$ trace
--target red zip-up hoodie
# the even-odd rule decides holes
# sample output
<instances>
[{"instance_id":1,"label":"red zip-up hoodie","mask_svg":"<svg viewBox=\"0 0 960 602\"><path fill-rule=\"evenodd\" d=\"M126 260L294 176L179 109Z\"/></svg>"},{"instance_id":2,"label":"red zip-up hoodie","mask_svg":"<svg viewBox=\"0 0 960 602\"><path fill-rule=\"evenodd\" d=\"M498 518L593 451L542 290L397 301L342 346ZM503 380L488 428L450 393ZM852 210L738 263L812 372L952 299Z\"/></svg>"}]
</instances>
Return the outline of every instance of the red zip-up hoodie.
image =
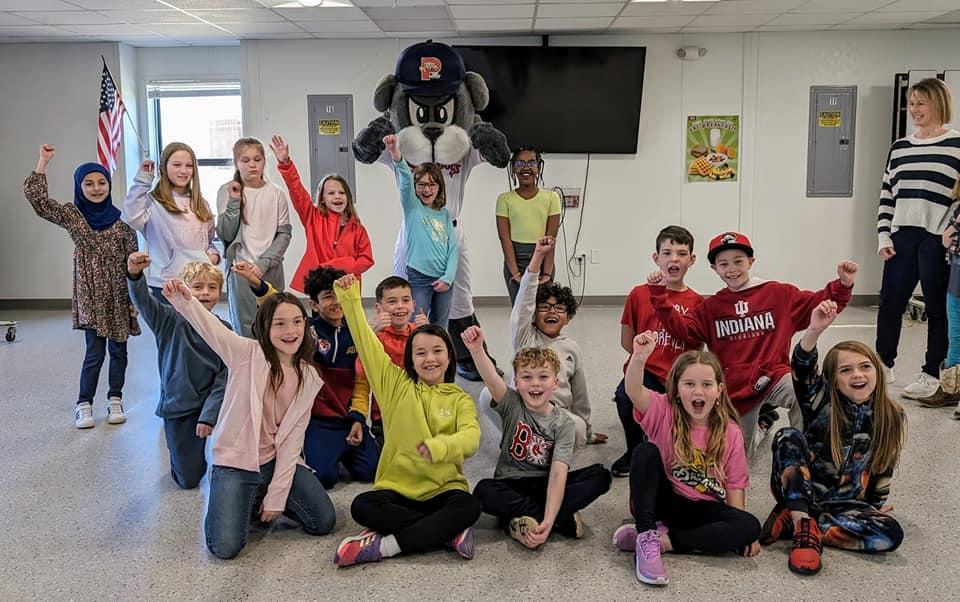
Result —
<instances>
[{"instance_id":1,"label":"red zip-up hoodie","mask_svg":"<svg viewBox=\"0 0 960 602\"><path fill-rule=\"evenodd\" d=\"M837 278L818 292L802 290L791 284L772 281L757 281L738 291L723 289L682 315L666 300L666 286L649 285L651 302L661 323L674 336L687 341L705 343L723 365L728 392L735 407L742 416L762 401L771 386L791 370L789 353L792 335L808 327L812 310L822 301L830 299L837 303L838 312L843 310L851 298L852 288L844 287Z\"/></svg>"},{"instance_id":2,"label":"red zip-up hoodie","mask_svg":"<svg viewBox=\"0 0 960 602\"><path fill-rule=\"evenodd\" d=\"M278 170L286 184L291 201L305 229L307 241L304 255L299 264L289 287L303 294L303 282L309 272L318 267L329 267L355 274L358 278L374 264L371 245L366 228L353 216L341 227L339 214L329 212L325 215L314 205L309 192L304 188L298 172L291 159L286 162L277 164Z\"/></svg>"}]
</instances>

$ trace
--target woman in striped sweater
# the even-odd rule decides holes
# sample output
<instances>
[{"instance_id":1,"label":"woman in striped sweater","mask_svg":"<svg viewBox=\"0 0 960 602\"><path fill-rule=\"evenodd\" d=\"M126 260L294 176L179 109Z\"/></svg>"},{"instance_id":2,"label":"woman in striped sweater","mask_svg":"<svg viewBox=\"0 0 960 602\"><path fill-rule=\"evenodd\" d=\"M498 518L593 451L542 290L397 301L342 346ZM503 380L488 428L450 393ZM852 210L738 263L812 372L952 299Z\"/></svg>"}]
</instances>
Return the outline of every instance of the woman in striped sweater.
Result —
<instances>
[{"instance_id":1,"label":"woman in striped sweater","mask_svg":"<svg viewBox=\"0 0 960 602\"><path fill-rule=\"evenodd\" d=\"M910 88L909 109L917 131L895 142L891 148L883 178L878 214L879 255L885 260L877 321L876 350L886 368L887 383L895 382L892 370L897 353L904 310L919 280L923 292L928 320L928 332L925 362L915 382L905 385L903 396L911 398L927 397L936 391L938 370L947 350L946 299L948 272L941 236L949 220L949 209L953 201L951 192L960 174L960 132L943 127L952 120L950 91L941 80L924 79Z\"/></svg>"}]
</instances>

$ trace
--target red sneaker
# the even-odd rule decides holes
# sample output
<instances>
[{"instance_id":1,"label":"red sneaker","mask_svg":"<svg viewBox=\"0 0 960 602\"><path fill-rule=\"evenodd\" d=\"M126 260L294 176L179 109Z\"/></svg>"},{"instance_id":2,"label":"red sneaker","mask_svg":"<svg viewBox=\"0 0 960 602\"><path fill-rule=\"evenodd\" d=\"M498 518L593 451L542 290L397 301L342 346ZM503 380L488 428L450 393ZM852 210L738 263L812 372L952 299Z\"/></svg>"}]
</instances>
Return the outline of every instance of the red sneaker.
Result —
<instances>
[{"instance_id":1,"label":"red sneaker","mask_svg":"<svg viewBox=\"0 0 960 602\"><path fill-rule=\"evenodd\" d=\"M788 566L792 572L803 575L814 575L822 569L821 557L822 549L821 535L816 521L810 518L803 518L798 521L794 530L793 547L789 557Z\"/></svg>"},{"instance_id":2,"label":"red sneaker","mask_svg":"<svg viewBox=\"0 0 960 602\"><path fill-rule=\"evenodd\" d=\"M789 509L779 504L773 508L763 525L759 540L760 544L766 546L778 541L792 538L794 523Z\"/></svg>"}]
</instances>

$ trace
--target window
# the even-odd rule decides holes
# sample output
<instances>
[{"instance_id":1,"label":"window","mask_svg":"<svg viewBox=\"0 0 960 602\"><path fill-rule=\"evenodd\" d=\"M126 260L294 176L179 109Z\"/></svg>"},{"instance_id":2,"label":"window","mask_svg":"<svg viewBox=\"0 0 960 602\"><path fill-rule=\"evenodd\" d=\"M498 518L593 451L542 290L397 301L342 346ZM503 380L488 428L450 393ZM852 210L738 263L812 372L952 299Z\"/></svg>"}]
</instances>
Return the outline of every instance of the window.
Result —
<instances>
[{"instance_id":1,"label":"window","mask_svg":"<svg viewBox=\"0 0 960 602\"><path fill-rule=\"evenodd\" d=\"M240 83L236 81L218 82L168 81L148 83L148 95L151 111L151 131L155 133L156 151L154 156L158 157L166 144L176 141L187 143L196 152L202 194L216 214L216 194L221 185L233 178L234 170L232 152L233 143L242 136L242 119Z\"/></svg>"}]
</instances>

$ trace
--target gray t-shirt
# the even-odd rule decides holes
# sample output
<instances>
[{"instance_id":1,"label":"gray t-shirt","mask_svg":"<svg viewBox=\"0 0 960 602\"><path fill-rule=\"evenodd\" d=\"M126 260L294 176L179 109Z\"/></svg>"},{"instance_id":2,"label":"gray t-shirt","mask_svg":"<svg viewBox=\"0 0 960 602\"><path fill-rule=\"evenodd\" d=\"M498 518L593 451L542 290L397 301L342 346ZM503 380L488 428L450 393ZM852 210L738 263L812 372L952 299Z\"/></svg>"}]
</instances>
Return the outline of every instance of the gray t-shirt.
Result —
<instances>
[{"instance_id":1,"label":"gray t-shirt","mask_svg":"<svg viewBox=\"0 0 960 602\"><path fill-rule=\"evenodd\" d=\"M573 420L565 411L553 404L551 414L544 416L533 412L526 408L519 393L511 387L494 408L502 419L502 431L501 450L495 472L494 478L548 477L552 461L557 460L571 466L573 457L575 440L575 426Z\"/></svg>"}]
</instances>

